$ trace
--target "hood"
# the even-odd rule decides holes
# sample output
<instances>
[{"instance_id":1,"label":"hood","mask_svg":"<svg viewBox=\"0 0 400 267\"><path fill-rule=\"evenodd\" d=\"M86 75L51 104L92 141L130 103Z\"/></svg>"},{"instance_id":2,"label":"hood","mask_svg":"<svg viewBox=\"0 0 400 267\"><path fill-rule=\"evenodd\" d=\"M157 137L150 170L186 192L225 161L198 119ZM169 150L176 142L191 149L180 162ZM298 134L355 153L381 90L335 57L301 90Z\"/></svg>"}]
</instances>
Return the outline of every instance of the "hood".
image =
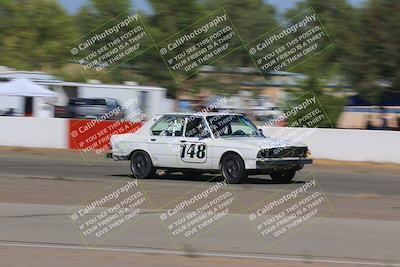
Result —
<instances>
[{"instance_id":1,"label":"hood","mask_svg":"<svg viewBox=\"0 0 400 267\"><path fill-rule=\"evenodd\" d=\"M227 137L223 138L226 142L232 142L232 144L242 144L242 145L246 144L252 147L256 147L260 149L276 148L281 147L289 147L293 146L300 147L306 147L306 145L300 142L280 138L264 137Z\"/></svg>"}]
</instances>

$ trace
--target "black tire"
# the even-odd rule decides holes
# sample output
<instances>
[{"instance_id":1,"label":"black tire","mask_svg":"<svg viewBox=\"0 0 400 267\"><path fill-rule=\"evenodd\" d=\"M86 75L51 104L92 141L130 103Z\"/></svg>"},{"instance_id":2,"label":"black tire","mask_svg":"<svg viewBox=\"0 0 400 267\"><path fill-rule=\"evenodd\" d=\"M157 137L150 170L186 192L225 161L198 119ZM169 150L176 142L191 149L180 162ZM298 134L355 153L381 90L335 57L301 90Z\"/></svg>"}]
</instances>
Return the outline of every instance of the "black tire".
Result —
<instances>
[{"instance_id":1,"label":"black tire","mask_svg":"<svg viewBox=\"0 0 400 267\"><path fill-rule=\"evenodd\" d=\"M132 155L131 157L130 166L132 172L135 177L139 179L144 179L152 177L155 175L156 170L153 165L150 157L146 152L142 151L135 151Z\"/></svg>"},{"instance_id":2,"label":"black tire","mask_svg":"<svg viewBox=\"0 0 400 267\"><path fill-rule=\"evenodd\" d=\"M186 178L199 178L201 177L203 173L201 171L193 170L185 170L184 169L183 174Z\"/></svg>"},{"instance_id":3,"label":"black tire","mask_svg":"<svg viewBox=\"0 0 400 267\"><path fill-rule=\"evenodd\" d=\"M275 171L271 172L270 175L273 181L280 183L290 183L294 177L296 173L296 170L294 169L287 169L289 170L285 170Z\"/></svg>"},{"instance_id":4,"label":"black tire","mask_svg":"<svg viewBox=\"0 0 400 267\"><path fill-rule=\"evenodd\" d=\"M241 182L242 180L247 178L247 173L245 167L244 161L243 160L239 155L235 154L232 153L225 156L223 158L221 162L221 171L223 176L228 183L232 184L236 184Z\"/></svg>"}]
</instances>

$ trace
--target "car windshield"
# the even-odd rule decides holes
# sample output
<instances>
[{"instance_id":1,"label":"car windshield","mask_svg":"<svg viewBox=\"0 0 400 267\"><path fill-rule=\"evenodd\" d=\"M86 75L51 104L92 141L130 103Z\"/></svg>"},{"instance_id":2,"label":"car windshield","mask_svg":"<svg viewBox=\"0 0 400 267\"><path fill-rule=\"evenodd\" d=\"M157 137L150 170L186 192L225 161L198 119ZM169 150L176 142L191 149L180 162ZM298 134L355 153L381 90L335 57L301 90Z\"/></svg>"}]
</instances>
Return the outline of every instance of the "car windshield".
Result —
<instances>
[{"instance_id":1,"label":"car windshield","mask_svg":"<svg viewBox=\"0 0 400 267\"><path fill-rule=\"evenodd\" d=\"M207 120L211 128L213 133L216 138L221 137L244 136L261 136L256 127L246 116L242 115L216 115L212 116L207 116Z\"/></svg>"}]
</instances>

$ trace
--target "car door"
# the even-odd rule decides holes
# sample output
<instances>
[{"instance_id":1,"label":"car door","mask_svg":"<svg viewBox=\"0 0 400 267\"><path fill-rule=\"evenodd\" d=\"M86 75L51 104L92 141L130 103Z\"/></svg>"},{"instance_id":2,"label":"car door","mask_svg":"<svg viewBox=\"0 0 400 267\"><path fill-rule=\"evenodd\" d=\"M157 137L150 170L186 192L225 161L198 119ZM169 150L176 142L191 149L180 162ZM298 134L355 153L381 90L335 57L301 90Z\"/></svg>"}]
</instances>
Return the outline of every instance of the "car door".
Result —
<instances>
[{"instance_id":1,"label":"car door","mask_svg":"<svg viewBox=\"0 0 400 267\"><path fill-rule=\"evenodd\" d=\"M185 116L165 115L158 120L150 129L150 136L148 142L148 146L150 151L154 166L156 167L177 168L179 167L178 157L180 141L183 135Z\"/></svg>"},{"instance_id":2,"label":"car door","mask_svg":"<svg viewBox=\"0 0 400 267\"><path fill-rule=\"evenodd\" d=\"M179 149L178 161L181 168L208 169L212 169L214 168L212 159L213 147L212 145L214 141L211 136L209 129L203 117L199 116L187 116L185 122L184 135L179 139L180 144Z\"/></svg>"}]
</instances>

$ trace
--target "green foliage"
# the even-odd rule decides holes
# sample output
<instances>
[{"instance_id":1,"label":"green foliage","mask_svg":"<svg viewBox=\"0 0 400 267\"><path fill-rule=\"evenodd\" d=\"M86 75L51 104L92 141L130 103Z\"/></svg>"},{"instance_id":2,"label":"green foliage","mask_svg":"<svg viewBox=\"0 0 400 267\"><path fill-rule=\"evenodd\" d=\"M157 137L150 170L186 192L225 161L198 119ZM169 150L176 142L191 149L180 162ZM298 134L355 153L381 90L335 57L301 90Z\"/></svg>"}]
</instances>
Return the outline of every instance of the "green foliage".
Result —
<instances>
[{"instance_id":1,"label":"green foliage","mask_svg":"<svg viewBox=\"0 0 400 267\"><path fill-rule=\"evenodd\" d=\"M283 104L284 107L288 107L284 110L286 111L304 103L311 98L316 97L316 104L310 104L307 108L302 110L295 115L288 117L288 123L293 125L296 121L317 109L322 113L319 114L324 114L324 118L317 122L307 125L307 122L320 115L313 115L311 119L303 123L299 123L298 127L303 126L307 127L330 128L335 127L338 119L343 110L347 100L345 97L334 96L329 94L323 93L323 84L321 84L316 76L310 76L303 84L299 90L288 90L289 97Z\"/></svg>"},{"instance_id":2,"label":"green foliage","mask_svg":"<svg viewBox=\"0 0 400 267\"><path fill-rule=\"evenodd\" d=\"M76 37L76 33L72 18L66 14L62 7L55 1L47 0L38 0L24 1L20 0L14 1L7 1L3 0L0 4L6 6L0 13L0 19L2 26L0 44L0 64L23 69L40 69L47 66L56 67L63 65L70 57L67 48L67 43Z\"/></svg>"},{"instance_id":3,"label":"green foliage","mask_svg":"<svg viewBox=\"0 0 400 267\"><path fill-rule=\"evenodd\" d=\"M241 38L244 43L248 43L254 40L263 34L278 26L275 9L265 1L261 0L254 0L240 1L239 5L237 0L222 0L218 1L212 0L207 0L206 3L210 10L215 10L221 7L223 7L226 11L232 23L238 32ZM244 47L237 52L224 58L221 63L226 66L248 66L255 67L246 49ZM243 46L242 42L239 41L233 45L238 46Z\"/></svg>"},{"instance_id":4,"label":"green foliage","mask_svg":"<svg viewBox=\"0 0 400 267\"><path fill-rule=\"evenodd\" d=\"M354 89L368 100L378 101L391 93L400 93L400 15L400 0L368 0L362 7L353 7L345 0L302 0L284 15L287 20L312 6L333 42L334 46L308 61L304 62L293 70L326 80L343 80L353 85ZM91 0L74 16L69 16L56 0L0 0L0 64L20 69L37 70L51 70L74 80L82 80L77 71L69 68L71 57L67 48L68 44L133 7L130 0ZM221 7L226 10L231 20L244 42L249 42L279 25L274 7L263 0L185 0L149 0L153 12L141 16L155 44L173 35ZM126 78L127 73L122 73L128 68L141 76L140 81L167 87L172 97L188 86L194 90L207 87L207 83L214 87L219 81L208 81L198 75L193 76L187 82L177 83L172 79L169 70L159 56L158 49L154 46L141 56L127 63L101 79L115 81ZM232 67L243 66L255 67L246 50L242 48L216 62L216 66ZM242 41L238 40L235 46L242 46ZM388 86L382 87L383 82ZM193 81L199 81L198 85Z\"/></svg>"},{"instance_id":5,"label":"green foliage","mask_svg":"<svg viewBox=\"0 0 400 267\"><path fill-rule=\"evenodd\" d=\"M293 9L287 12L286 17L289 18L307 8L313 7L334 44L333 48L326 51L314 59L302 65L296 70L308 74L312 73L327 78L338 76L342 77L351 83L355 90L361 94L365 99L372 101L379 101L390 92L400 93L400 48L399 40L400 36L400 0L368 0L364 6L358 9L351 7L346 0L304 0ZM389 88L382 88L378 84L383 81L390 84Z\"/></svg>"},{"instance_id":6,"label":"green foliage","mask_svg":"<svg viewBox=\"0 0 400 267\"><path fill-rule=\"evenodd\" d=\"M311 7L313 8L328 35L332 39L334 46L326 50L309 62L300 65L296 71L308 73L316 73L322 78L327 78L336 75L340 75L348 72L348 65L351 60L354 50L356 38L354 31L357 24L354 8L345 0L328 0L324 1L314 0L305 0L298 3L296 7L287 11L286 18L289 19L303 11Z\"/></svg>"},{"instance_id":7,"label":"green foliage","mask_svg":"<svg viewBox=\"0 0 400 267\"><path fill-rule=\"evenodd\" d=\"M156 43L158 43L168 38L186 28L192 24L197 20L208 14L207 9L196 0L188 0L184 2L177 0L150 0L154 13L144 18L144 21L150 34ZM148 79L168 88L170 96L176 96L181 89L185 88L186 83L178 84L172 79L171 74L167 67L162 60L156 47L147 51L145 56L140 60L135 60L135 62L139 62L139 70L141 74L148 77Z\"/></svg>"},{"instance_id":8,"label":"green foliage","mask_svg":"<svg viewBox=\"0 0 400 267\"><path fill-rule=\"evenodd\" d=\"M327 119L322 121L322 123L317 127L326 128L336 127L340 114L344 111L344 106L346 105L347 101L346 97L339 97L326 94L320 94L316 96L320 105L326 114L327 118Z\"/></svg>"},{"instance_id":9,"label":"green foliage","mask_svg":"<svg viewBox=\"0 0 400 267\"><path fill-rule=\"evenodd\" d=\"M354 54L349 77L357 90L366 98L376 101L381 101L388 92L400 93L400 60L400 45L399 41L400 35L400 1L392 0L371 0L360 11L357 33L357 47ZM389 88L383 88L378 86L378 82L384 82L389 84Z\"/></svg>"},{"instance_id":10,"label":"green foliage","mask_svg":"<svg viewBox=\"0 0 400 267\"><path fill-rule=\"evenodd\" d=\"M110 20L114 19L118 16L132 8L129 0L116 0L112 1L96 0L91 0L87 5L83 6L75 17L76 25L79 30L80 36L84 35L96 28L100 27Z\"/></svg>"},{"instance_id":11,"label":"green foliage","mask_svg":"<svg viewBox=\"0 0 400 267\"><path fill-rule=\"evenodd\" d=\"M149 30L154 39L157 43L175 34L189 26L199 19L208 14L210 10L208 10L196 0L185 0L184 3L180 0L149 0L154 10L154 14L150 15L148 20Z\"/></svg>"}]
</instances>

